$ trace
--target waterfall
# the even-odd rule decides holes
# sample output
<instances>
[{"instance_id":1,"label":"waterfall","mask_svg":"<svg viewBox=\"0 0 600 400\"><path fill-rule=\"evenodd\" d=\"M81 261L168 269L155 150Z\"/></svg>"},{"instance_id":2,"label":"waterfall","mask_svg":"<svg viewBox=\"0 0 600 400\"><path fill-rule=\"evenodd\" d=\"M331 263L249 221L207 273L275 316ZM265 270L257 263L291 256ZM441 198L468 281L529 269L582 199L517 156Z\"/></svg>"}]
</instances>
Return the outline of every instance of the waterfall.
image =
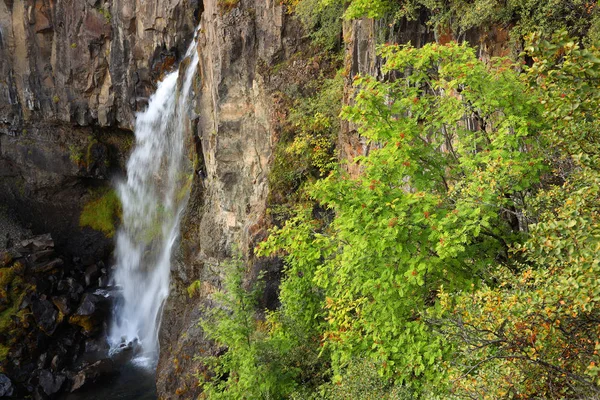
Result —
<instances>
[{"instance_id":1,"label":"waterfall","mask_svg":"<svg viewBox=\"0 0 600 400\"><path fill-rule=\"evenodd\" d=\"M182 79L179 83L180 69L168 74L158 85L156 92L151 96L146 110L137 114L135 126L135 147L127 164L127 179L117 184L117 189L122 205L122 223L117 233L115 250L116 268L113 278L115 286L121 289L121 296L115 307L108 340L114 353L126 343L137 342L141 348L141 354L137 359L139 363L154 365L158 355L158 332L160 325L162 307L168 295L172 253L179 234L179 222L189 196L193 172L186 164L186 149L184 145L184 131L191 122L190 91L197 68L198 58L195 36L186 53L184 60L190 59Z\"/></svg>"}]
</instances>

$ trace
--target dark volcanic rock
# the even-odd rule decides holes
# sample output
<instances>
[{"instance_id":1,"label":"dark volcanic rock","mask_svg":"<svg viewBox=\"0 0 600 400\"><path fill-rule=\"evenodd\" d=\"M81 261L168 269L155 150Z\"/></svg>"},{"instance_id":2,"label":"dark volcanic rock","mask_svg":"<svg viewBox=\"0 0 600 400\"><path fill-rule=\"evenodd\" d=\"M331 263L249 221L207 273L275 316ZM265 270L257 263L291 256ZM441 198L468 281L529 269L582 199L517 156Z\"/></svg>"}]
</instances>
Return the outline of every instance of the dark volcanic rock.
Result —
<instances>
[{"instance_id":1,"label":"dark volcanic rock","mask_svg":"<svg viewBox=\"0 0 600 400\"><path fill-rule=\"evenodd\" d=\"M62 267L64 265L64 261L58 258L48 262L36 263L29 268L35 272L46 272L51 271L54 269Z\"/></svg>"},{"instance_id":2,"label":"dark volcanic rock","mask_svg":"<svg viewBox=\"0 0 600 400\"><path fill-rule=\"evenodd\" d=\"M37 324L40 328L44 332L49 335L52 335L56 329L57 323L58 312L50 301L44 299L33 302L32 307L33 315L35 319Z\"/></svg>"},{"instance_id":3,"label":"dark volcanic rock","mask_svg":"<svg viewBox=\"0 0 600 400\"><path fill-rule=\"evenodd\" d=\"M2 374L0 374L0 397L9 397L13 395L14 389L11 381L6 375Z\"/></svg>"},{"instance_id":4,"label":"dark volcanic rock","mask_svg":"<svg viewBox=\"0 0 600 400\"><path fill-rule=\"evenodd\" d=\"M101 271L100 270L96 264L91 264L93 265L88 266L85 271L85 281L87 286L89 286L98 280L98 279L101 275Z\"/></svg>"},{"instance_id":5,"label":"dark volcanic rock","mask_svg":"<svg viewBox=\"0 0 600 400\"><path fill-rule=\"evenodd\" d=\"M62 296L57 296L52 298L52 302L57 308L64 316L68 316L72 313L74 306L73 307L74 302L69 298L65 295L60 295Z\"/></svg>"},{"instance_id":6,"label":"dark volcanic rock","mask_svg":"<svg viewBox=\"0 0 600 400\"><path fill-rule=\"evenodd\" d=\"M81 295L84 291L84 287L73 278L70 277L66 279L59 281L57 287L58 291L66 294L73 300L78 301Z\"/></svg>"},{"instance_id":7,"label":"dark volcanic rock","mask_svg":"<svg viewBox=\"0 0 600 400\"><path fill-rule=\"evenodd\" d=\"M94 294L86 293L83 298L78 309L77 310L75 315L88 316L94 314L96 311L96 305L100 302L100 298Z\"/></svg>"},{"instance_id":8,"label":"dark volcanic rock","mask_svg":"<svg viewBox=\"0 0 600 400\"><path fill-rule=\"evenodd\" d=\"M83 330L84 335L91 336L97 333L102 329L105 318L108 314L110 305L110 300L102 296L90 293L85 293L81 302L75 313L68 319L70 324L80 326Z\"/></svg>"},{"instance_id":9,"label":"dark volcanic rock","mask_svg":"<svg viewBox=\"0 0 600 400\"><path fill-rule=\"evenodd\" d=\"M97 354L92 358L86 355L87 342L104 342L103 328L110 306L110 297L107 291L86 283L86 268L80 263L65 263L55 251L51 237L44 235L20 242L18 250L10 249L1 253L0 266L7 277L5 287L0 289L2 301L0 307L10 313L10 322L5 331L0 332L0 340L9 350L6 358L0 360L0 367L6 374L6 379L0 377L0 390L20 395L29 393L34 399L55 398L58 392L70 389L71 384L67 377L79 372L74 368L80 364L85 356L88 360L106 357L106 349L99 344L87 352ZM99 259L97 265L104 266ZM102 274L102 268L95 274Z\"/></svg>"},{"instance_id":10,"label":"dark volcanic rock","mask_svg":"<svg viewBox=\"0 0 600 400\"><path fill-rule=\"evenodd\" d=\"M59 392L63 385L66 379L65 375L59 374L54 374L48 370L41 370L39 374L39 384L46 395L52 395Z\"/></svg>"},{"instance_id":11,"label":"dark volcanic rock","mask_svg":"<svg viewBox=\"0 0 600 400\"><path fill-rule=\"evenodd\" d=\"M30 253L31 254L42 252L49 250L53 251L54 247L54 243L52 239L50 234L44 234L27 240L21 241L17 247L17 251Z\"/></svg>"}]
</instances>

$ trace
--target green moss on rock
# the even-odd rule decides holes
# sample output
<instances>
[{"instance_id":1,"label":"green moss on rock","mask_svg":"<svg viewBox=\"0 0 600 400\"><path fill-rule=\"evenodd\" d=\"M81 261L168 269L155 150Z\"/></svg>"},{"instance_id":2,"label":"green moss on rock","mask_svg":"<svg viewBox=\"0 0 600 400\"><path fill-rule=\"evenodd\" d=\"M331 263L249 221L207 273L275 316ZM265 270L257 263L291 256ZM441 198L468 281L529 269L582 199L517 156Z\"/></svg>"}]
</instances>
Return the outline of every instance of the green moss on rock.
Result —
<instances>
[{"instance_id":1,"label":"green moss on rock","mask_svg":"<svg viewBox=\"0 0 600 400\"><path fill-rule=\"evenodd\" d=\"M116 225L120 219L122 214L122 207L116 191L112 190L108 190L97 196L85 204L80 215L79 224L81 228L87 226L95 230L103 232L108 238L113 237L116 231Z\"/></svg>"},{"instance_id":2,"label":"green moss on rock","mask_svg":"<svg viewBox=\"0 0 600 400\"><path fill-rule=\"evenodd\" d=\"M5 360L16 337L17 324L15 324L15 320L20 318L24 310L19 311L19 306L22 302L27 290L27 286L25 285L21 276L23 272L23 267L18 261L9 267L0 268L0 334L11 339L0 344L0 365Z\"/></svg>"}]
</instances>

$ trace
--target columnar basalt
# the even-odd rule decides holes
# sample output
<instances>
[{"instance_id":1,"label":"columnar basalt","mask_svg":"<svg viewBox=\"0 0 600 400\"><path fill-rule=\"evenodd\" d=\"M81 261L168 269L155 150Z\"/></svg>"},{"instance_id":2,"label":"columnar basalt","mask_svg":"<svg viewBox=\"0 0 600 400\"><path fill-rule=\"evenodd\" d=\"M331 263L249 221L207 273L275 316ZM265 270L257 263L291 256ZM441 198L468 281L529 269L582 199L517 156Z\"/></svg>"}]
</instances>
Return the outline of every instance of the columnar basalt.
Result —
<instances>
[{"instance_id":1,"label":"columnar basalt","mask_svg":"<svg viewBox=\"0 0 600 400\"><path fill-rule=\"evenodd\" d=\"M205 342L197 325L201 315L202 306L208 304L208 297L220 284L222 278L221 263L236 253L250 261L249 278L260 267L252 262L254 245L265 235L264 213L266 206L270 162L276 131L273 102L273 91L284 82L270 76L269 67L285 61L307 43L298 25L277 1L242 0L227 10L217 0L208 0L204 3L198 49L200 60L196 110L198 115L195 162L196 172L189 205L182 226L181 246L172 270L171 295L165 307L161 332L161 351L157 378L159 397L164 398L192 398L198 390L196 375L203 366L192 358L198 353L217 351ZM195 280L201 281L200 288L191 300L186 289Z\"/></svg>"},{"instance_id":2,"label":"columnar basalt","mask_svg":"<svg viewBox=\"0 0 600 400\"><path fill-rule=\"evenodd\" d=\"M136 112L144 109L159 80L176 67L192 38L201 10L199 1L165 0L149 2L142 0L26 0L0 1L0 207L35 233L50 233L56 249L64 263L54 265L52 273L59 277L72 275L82 279L103 260L107 264L105 274L109 274L114 228L118 223L119 212L110 190L113 179L123 174L126 160L134 142L132 131ZM67 324L74 330L84 331L90 326L86 318L74 318ZM49 289L40 287L35 297L54 295L57 288L54 282ZM42 368L47 368L54 384L59 371L49 361ZM45 339L63 343L62 329L58 329ZM102 326L108 316L105 312L102 321L94 321ZM62 316L65 327L70 315ZM19 238L9 237L9 241L18 242ZM73 358L81 353L75 348ZM93 222L103 217L102 224ZM47 306L50 311L59 306Z\"/></svg>"},{"instance_id":3,"label":"columnar basalt","mask_svg":"<svg viewBox=\"0 0 600 400\"><path fill-rule=\"evenodd\" d=\"M179 60L191 40L201 8L198 1L161 1L148 3L140 0L95 1L53 0L27 0L0 2L0 137L0 201L18 214L21 220L38 232L51 232L58 248L66 248L69 254L77 256L106 256L111 242L103 239L101 233L78 227L79 211L86 202L92 200L97 189L108 185L112 176L121 173L133 140L132 129L136 111L143 109L158 80Z\"/></svg>"}]
</instances>

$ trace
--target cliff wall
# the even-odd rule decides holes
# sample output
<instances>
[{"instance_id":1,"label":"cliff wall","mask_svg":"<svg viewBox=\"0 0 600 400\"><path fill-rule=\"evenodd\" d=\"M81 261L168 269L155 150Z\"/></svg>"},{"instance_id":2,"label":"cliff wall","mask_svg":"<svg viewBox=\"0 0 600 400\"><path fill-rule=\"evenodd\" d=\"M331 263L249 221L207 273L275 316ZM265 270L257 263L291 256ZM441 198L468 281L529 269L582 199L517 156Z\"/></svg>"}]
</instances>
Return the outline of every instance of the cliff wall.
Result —
<instances>
[{"instance_id":1,"label":"cliff wall","mask_svg":"<svg viewBox=\"0 0 600 400\"><path fill-rule=\"evenodd\" d=\"M139 0L2 0L0 8L0 202L35 231L52 233L58 249L64 249L71 255L92 259L107 256L111 244L101 232L79 227L79 214L84 204L96 198L99 190L108 186L111 178L119 175L123 170L129 149L134 140L131 132L135 112L144 107L160 76L177 62L191 39L201 8L199 1L163 0L150 2Z\"/></svg>"},{"instance_id":2,"label":"cliff wall","mask_svg":"<svg viewBox=\"0 0 600 400\"><path fill-rule=\"evenodd\" d=\"M196 93L197 132L193 132L196 153L189 155L197 167L190 200L182 228L181 246L172 271L170 297L164 309L161 331L161 351L157 377L159 398L193 398L198 391L196 374L202 371L202 365L192 357L200 352L217 351L204 341L198 323L204 306L209 305L208 296L219 288L223 275L221 264L227 259L238 255L250 261L248 265L255 265L247 272L250 279L257 269L266 268L276 275L277 265L259 265L253 262L252 248L265 236L264 214L267 200L269 166L277 130L273 93L286 82L270 74L270 66L284 63L306 43L297 23L292 21L278 1L244 0L227 9L215 0L205 0L198 47L200 65ZM186 289L195 281L200 281L200 289L190 295ZM275 301L275 294L266 295L268 301Z\"/></svg>"}]
</instances>

